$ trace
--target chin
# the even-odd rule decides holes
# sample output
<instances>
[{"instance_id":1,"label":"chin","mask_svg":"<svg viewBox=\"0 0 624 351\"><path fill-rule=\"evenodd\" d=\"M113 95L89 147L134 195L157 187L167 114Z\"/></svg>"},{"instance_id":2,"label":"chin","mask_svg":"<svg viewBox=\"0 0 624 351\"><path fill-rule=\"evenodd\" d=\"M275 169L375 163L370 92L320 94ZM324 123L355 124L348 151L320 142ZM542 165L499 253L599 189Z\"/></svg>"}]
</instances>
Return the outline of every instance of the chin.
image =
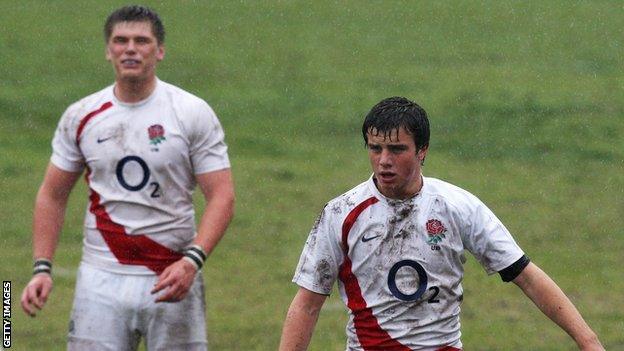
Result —
<instances>
[{"instance_id":1,"label":"chin","mask_svg":"<svg viewBox=\"0 0 624 351\"><path fill-rule=\"evenodd\" d=\"M144 76L136 74L122 74L118 75L118 80L120 80L132 83L139 82L146 80L146 79Z\"/></svg>"}]
</instances>

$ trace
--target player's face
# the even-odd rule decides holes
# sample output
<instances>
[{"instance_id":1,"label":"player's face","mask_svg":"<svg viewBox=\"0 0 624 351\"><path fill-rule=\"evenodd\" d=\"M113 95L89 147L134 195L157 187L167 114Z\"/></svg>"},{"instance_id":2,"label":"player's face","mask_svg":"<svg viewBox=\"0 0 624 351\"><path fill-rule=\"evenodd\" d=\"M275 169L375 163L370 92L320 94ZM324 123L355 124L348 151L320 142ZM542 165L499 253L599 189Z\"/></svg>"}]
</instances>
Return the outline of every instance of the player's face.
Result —
<instances>
[{"instance_id":1,"label":"player's face","mask_svg":"<svg viewBox=\"0 0 624 351\"><path fill-rule=\"evenodd\" d=\"M164 58L164 47L158 44L157 39L153 33L151 23L146 21L132 22L120 22L114 25L106 47L106 57L113 65L116 75L116 80L125 80L137 82L153 79L155 75L156 64Z\"/></svg>"},{"instance_id":2,"label":"player's face","mask_svg":"<svg viewBox=\"0 0 624 351\"><path fill-rule=\"evenodd\" d=\"M385 136L382 132L378 135L369 131L367 135L368 139L367 147L369 157L379 191L386 197L396 199L403 199L408 198L414 195L420 190L421 185L421 162L425 158L427 151L427 146L417 151L413 138L404 128L400 128Z\"/></svg>"}]
</instances>

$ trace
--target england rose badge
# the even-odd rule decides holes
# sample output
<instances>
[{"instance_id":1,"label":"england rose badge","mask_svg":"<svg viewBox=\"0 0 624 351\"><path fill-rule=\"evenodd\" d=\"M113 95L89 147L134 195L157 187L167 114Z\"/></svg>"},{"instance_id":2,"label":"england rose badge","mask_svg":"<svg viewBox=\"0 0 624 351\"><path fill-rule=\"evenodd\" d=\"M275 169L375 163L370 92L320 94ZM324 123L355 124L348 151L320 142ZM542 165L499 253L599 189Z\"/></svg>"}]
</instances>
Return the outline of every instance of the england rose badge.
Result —
<instances>
[{"instance_id":1,"label":"england rose badge","mask_svg":"<svg viewBox=\"0 0 624 351\"><path fill-rule=\"evenodd\" d=\"M442 241L445 237L445 233L447 230L441 221L437 219L431 219L426 222L426 228L428 236L427 243L431 245L435 245Z\"/></svg>"},{"instance_id":2,"label":"england rose badge","mask_svg":"<svg viewBox=\"0 0 624 351\"><path fill-rule=\"evenodd\" d=\"M148 129L148 136L150 140L150 144L155 145L156 145L167 139L164 137L165 131L162 125L158 124L157 124L150 126Z\"/></svg>"}]
</instances>

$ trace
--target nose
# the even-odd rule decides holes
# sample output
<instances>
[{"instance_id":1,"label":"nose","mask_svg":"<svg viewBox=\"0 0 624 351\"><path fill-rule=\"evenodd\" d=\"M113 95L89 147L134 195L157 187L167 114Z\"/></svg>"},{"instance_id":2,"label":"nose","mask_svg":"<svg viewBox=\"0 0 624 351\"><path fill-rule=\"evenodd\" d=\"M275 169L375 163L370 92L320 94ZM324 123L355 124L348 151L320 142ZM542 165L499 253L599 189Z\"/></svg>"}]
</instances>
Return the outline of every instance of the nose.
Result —
<instances>
[{"instance_id":1,"label":"nose","mask_svg":"<svg viewBox=\"0 0 624 351\"><path fill-rule=\"evenodd\" d=\"M392 153L387 150L388 149L383 149L381 152L380 156L379 161L380 166L387 168L392 166L393 156L392 158Z\"/></svg>"},{"instance_id":2,"label":"nose","mask_svg":"<svg viewBox=\"0 0 624 351\"><path fill-rule=\"evenodd\" d=\"M126 52L130 52L134 53L136 50L136 46L134 40L129 40L127 43L125 50Z\"/></svg>"}]
</instances>

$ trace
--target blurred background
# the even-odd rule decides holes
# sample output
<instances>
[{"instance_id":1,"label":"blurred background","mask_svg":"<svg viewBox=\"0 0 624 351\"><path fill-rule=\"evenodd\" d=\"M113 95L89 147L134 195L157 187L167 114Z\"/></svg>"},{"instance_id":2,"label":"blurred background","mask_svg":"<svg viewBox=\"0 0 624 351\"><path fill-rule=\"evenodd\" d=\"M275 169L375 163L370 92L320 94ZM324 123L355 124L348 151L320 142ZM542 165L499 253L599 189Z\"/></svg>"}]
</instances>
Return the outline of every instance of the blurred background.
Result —
<instances>
[{"instance_id":1,"label":"blurred background","mask_svg":"<svg viewBox=\"0 0 624 351\"><path fill-rule=\"evenodd\" d=\"M236 216L230 229L205 266L209 343L212 350L276 350L285 313L297 288L290 280L309 230L325 202L365 180L371 173L360 130L365 113L382 98L399 95L415 100L428 111L432 128L431 145L424 173L465 188L483 200L506 225L525 252L564 289L609 350L624 349L624 46L624 7L620 1L463 1L196 1L144 1L160 13L167 31L165 59L158 68L158 77L204 98L216 111L226 132L237 190ZM112 66L104 59L103 23L110 12L126 3L116 1L2 1L0 17L0 278L13 281L13 350L64 350L76 272L81 252L82 222L87 201L86 188L83 181L73 191L54 267L55 288L44 311L34 319L26 318L19 306L19 296L31 273L31 223L34 198L51 153L50 143L59 118L69 104L114 82ZM540 313L515 285L502 283L497 275L488 277L473 257L467 256L462 312L463 340L466 350L572 350L576 347L567 335ZM346 308L335 291L324 307L309 350L345 350Z\"/></svg>"}]
</instances>

